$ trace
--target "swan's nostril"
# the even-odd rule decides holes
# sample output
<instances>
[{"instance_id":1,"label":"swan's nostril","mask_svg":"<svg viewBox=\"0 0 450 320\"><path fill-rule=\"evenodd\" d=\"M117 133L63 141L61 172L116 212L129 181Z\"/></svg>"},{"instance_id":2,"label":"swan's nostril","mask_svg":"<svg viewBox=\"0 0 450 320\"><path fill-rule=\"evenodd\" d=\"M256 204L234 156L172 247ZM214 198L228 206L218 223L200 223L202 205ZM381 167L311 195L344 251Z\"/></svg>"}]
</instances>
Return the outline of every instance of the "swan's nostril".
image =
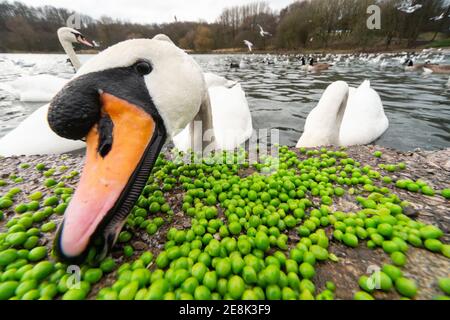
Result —
<instances>
[{"instance_id":1,"label":"swan's nostril","mask_svg":"<svg viewBox=\"0 0 450 320\"><path fill-rule=\"evenodd\" d=\"M100 156L104 158L108 155L112 148L113 142L113 130L114 124L111 119L108 115L102 115L98 125L99 131L99 139L98 152Z\"/></svg>"}]
</instances>

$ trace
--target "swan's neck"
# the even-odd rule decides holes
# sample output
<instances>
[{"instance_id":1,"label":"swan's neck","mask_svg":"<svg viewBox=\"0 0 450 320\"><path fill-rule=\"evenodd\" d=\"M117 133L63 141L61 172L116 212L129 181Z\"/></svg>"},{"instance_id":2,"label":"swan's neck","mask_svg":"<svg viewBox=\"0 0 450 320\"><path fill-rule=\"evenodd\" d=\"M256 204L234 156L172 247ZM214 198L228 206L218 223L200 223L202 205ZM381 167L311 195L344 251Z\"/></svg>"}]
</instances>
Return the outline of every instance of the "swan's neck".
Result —
<instances>
[{"instance_id":1,"label":"swan's neck","mask_svg":"<svg viewBox=\"0 0 450 320\"><path fill-rule=\"evenodd\" d=\"M67 41L60 41L63 48L65 52L68 56L70 60L76 71L80 70L81 64L74 50L72 43L71 43Z\"/></svg>"}]
</instances>

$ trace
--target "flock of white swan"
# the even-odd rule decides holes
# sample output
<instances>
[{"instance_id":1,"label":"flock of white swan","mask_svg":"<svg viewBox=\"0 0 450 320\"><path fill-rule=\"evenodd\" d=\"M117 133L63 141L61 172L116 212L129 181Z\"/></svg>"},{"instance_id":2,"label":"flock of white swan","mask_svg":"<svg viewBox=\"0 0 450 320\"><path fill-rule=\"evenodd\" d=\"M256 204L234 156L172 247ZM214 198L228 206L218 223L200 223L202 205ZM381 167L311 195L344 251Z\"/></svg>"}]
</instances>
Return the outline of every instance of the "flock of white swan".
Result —
<instances>
[{"instance_id":1,"label":"flock of white swan","mask_svg":"<svg viewBox=\"0 0 450 320\"><path fill-rule=\"evenodd\" d=\"M296 147L339 146L363 145L372 143L385 133L389 126L389 121L385 114L380 96L371 86L370 81L366 80L357 88L353 88L343 81L334 82L326 89L317 105L307 117L303 133ZM194 132L193 120L206 120L205 126L214 129L215 148L219 150L232 150L246 142L253 134L252 118L245 93L240 84L211 73L203 73L203 80L209 107L200 109L182 130L175 130L170 137L178 150L185 151L193 147ZM85 145L84 141L70 140L58 136L50 127L47 119L50 104L46 104L37 110L12 131L0 140L0 156L60 154L82 149ZM41 101L50 102L54 96L73 81L49 75L40 75L24 78L20 78L10 83L2 84L1 88L9 92L22 101ZM143 43L149 43L156 55L159 47L176 45L165 35L159 35L152 39L147 39L146 42L126 41L127 51L111 56L101 53L86 64L92 68L95 63L97 69L105 70L122 65L136 55ZM76 71L75 79L86 72L86 66L82 66L73 48L73 43L80 43L87 46L94 46L81 33L73 29L65 27L58 30L58 36L61 44ZM450 73L450 66L428 63L415 65L411 58L405 61L405 70L441 73ZM318 72L329 69L333 65L325 63L318 63L312 58L307 61L301 57L302 69L311 72ZM161 92L155 92L155 96L164 94L169 95L179 90L174 83L166 86L156 85ZM123 42L104 51L113 52L125 47ZM183 110L177 110L178 116L182 118L188 117ZM172 72L179 73L177 66L173 66ZM231 67L243 67L242 62Z\"/></svg>"}]
</instances>

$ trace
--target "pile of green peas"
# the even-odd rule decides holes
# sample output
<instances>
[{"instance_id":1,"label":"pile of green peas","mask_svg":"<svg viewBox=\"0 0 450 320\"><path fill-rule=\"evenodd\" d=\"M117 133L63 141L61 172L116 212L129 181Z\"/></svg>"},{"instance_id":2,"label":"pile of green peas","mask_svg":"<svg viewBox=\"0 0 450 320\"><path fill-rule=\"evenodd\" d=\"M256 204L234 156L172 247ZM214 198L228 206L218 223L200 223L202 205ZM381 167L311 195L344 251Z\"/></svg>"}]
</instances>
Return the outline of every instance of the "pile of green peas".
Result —
<instances>
[{"instance_id":1,"label":"pile of green peas","mask_svg":"<svg viewBox=\"0 0 450 320\"><path fill-rule=\"evenodd\" d=\"M314 282L319 266L326 261L338 262L339 258L330 251L331 242L339 242L354 249L364 243L370 249L381 249L391 256L392 265L385 265L377 275L381 280L381 291L394 289L404 298L415 298L419 289L415 281L404 277L401 270L407 263L407 253L410 247L424 248L434 253L450 258L450 246L440 241L445 234L438 228L413 220L404 214L407 203L394 193L394 186L402 189L403 183L349 157L343 149L336 151L326 149L316 150L279 147L279 158L261 157L257 163L248 163L245 152L216 154L201 160L194 154L186 155L195 162L189 164L185 161L186 154L175 152L171 161L161 154L145 187L118 239L118 247L123 248L123 260L107 258L97 263L94 248L84 265L80 266L80 282L74 287L66 265L56 262L51 253L41 242L43 235L55 232L56 224L50 218L64 213L73 191L53 177L57 171L40 164L35 167L43 174L44 186L54 194L48 198L41 192L31 193L27 203L16 204L14 198L21 190L13 187L0 200L0 221L5 212L16 214L5 224L6 232L0 234L0 299L52 299L79 300L86 299L107 274L112 273L116 281L109 287L102 287L95 298L101 300L218 300L222 299L239 300L331 300L335 298L336 285L330 280L320 289ZM174 191L183 194L181 209L190 221L190 227L181 229L172 227L164 234L158 234L163 226L174 221L174 212L165 195ZM142 230L150 237L162 236L166 238L163 250L154 255L151 251L135 252L131 240L138 239ZM354 212L341 212L333 209L340 197L353 198L360 208ZM366 286L369 276L362 276L359 282L362 291L355 293L355 299L373 299L374 290ZM435 196L436 192L421 180L412 182L421 188L405 187L410 192L420 191L427 196ZM439 285L444 294L441 298L448 296L448 280L440 279ZM73 179L79 175L76 171L60 179ZM395 168L406 169L405 164L397 164ZM448 188L440 193L446 199ZM250 167L254 173L243 175ZM382 153L376 152L374 156L381 159Z\"/></svg>"}]
</instances>

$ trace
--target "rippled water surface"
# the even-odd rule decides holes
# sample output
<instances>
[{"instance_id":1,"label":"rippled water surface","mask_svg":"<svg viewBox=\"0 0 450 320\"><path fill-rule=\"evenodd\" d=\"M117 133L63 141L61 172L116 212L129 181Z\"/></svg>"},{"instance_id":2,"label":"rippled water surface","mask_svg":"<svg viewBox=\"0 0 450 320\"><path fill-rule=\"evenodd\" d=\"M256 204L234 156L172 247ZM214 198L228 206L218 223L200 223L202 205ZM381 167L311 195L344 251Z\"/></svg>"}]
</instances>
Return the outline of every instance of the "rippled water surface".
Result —
<instances>
[{"instance_id":1,"label":"rippled water surface","mask_svg":"<svg viewBox=\"0 0 450 320\"><path fill-rule=\"evenodd\" d=\"M309 74L302 71L297 58L293 56L237 55L230 56L218 55L203 55L194 57L206 71L213 72L231 79L240 81L246 92L256 129L276 128L280 130L281 144L295 145L302 133L305 120L310 111L316 106L325 88L333 81L344 80L352 86L359 86L364 80L369 79L382 98L386 113L390 121L390 128L376 143L380 145L402 150L413 150L417 148L432 150L450 147L450 96L449 75L442 75L405 72L401 65L405 58L405 53L380 56L331 56L317 57L322 61L327 61L334 64L333 68L320 74ZM50 74L70 79L73 73L64 55L20 55L0 54L0 82L6 82L25 75ZM28 115L43 103L24 103L14 99L8 92L0 91L0 137L14 128ZM443 64L450 64L450 52L440 52L421 54L417 59L426 59ZM229 69L230 61L238 62L246 59L247 67L239 69ZM81 56L81 61L86 61L90 56Z\"/></svg>"}]
</instances>

